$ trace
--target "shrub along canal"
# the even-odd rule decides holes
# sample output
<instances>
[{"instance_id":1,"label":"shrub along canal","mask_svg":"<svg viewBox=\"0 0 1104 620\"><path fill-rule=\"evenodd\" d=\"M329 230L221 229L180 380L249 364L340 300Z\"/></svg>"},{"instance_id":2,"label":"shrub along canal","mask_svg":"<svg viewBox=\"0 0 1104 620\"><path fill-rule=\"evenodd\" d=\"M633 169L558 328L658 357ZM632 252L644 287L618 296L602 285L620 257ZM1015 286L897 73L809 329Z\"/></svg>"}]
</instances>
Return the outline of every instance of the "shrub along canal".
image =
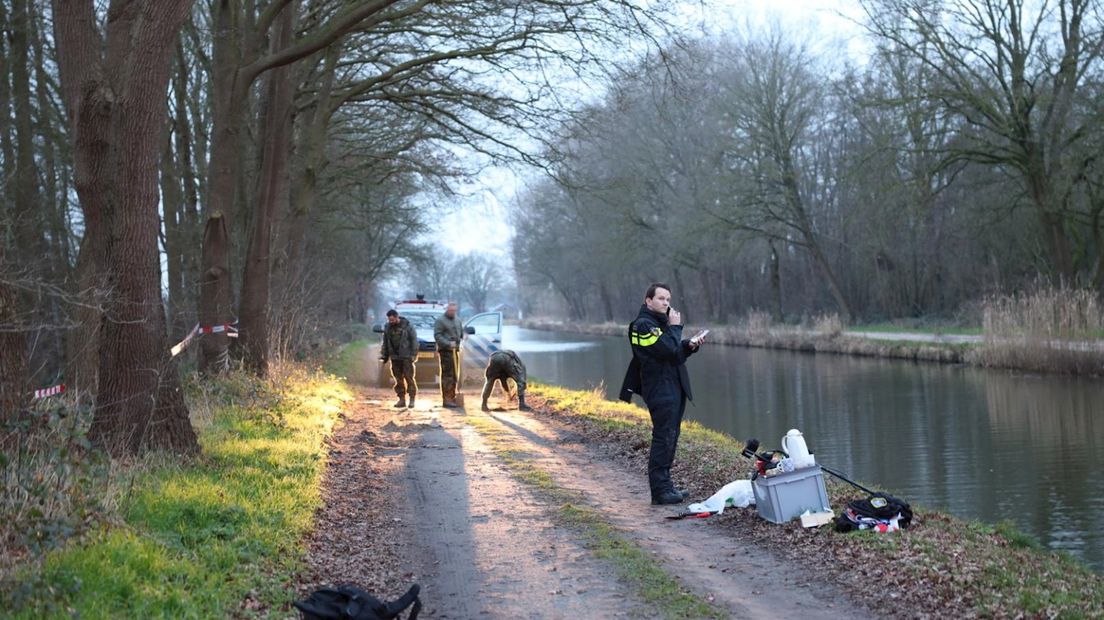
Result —
<instances>
[{"instance_id":1,"label":"shrub along canal","mask_svg":"<svg viewBox=\"0 0 1104 620\"><path fill-rule=\"evenodd\" d=\"M1104 571L1104 529L1099 526L1104 510L1104 381L894 360L713 345L705 347L689 364L696 401L687 407L687 417L740 439L758 437L765 448L776 448L788 428L800 428L818 461L865 484L894 492L916 505L943 510L960 517L996 523L1007 519L1048 547L1080 558L1099 572ZM631 353L624 338L531 330L510 326L504 335L504 346L520 352L533 379L565 387L587 389L603 385L607 398L615 399Z\"/></svg>"}]
</instances>

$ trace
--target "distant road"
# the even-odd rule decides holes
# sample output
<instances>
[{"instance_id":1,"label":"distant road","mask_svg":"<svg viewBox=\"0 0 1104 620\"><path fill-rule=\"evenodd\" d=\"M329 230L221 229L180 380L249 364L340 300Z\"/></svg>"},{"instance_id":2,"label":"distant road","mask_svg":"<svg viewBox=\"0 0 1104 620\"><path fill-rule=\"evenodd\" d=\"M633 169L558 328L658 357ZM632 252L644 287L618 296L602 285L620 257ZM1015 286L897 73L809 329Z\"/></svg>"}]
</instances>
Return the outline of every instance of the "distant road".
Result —
<instances>
[{"instance_id":1,"label":"distant road","mask_svg":"<svg viewBox=\"0 0 1104 620\"><path fill-rule=\"evenodd\" d=\"M879 340L930 342L944 344L974 344L982 342L984 336L976 335L930 334L907 332L874 332L845 330L843 335Z\"/></svg>"},{"instance_id":2,"label":"distant road","mask_svg":"<svg viewBox=\"0 0 1104 620\"><path fill-rule=\"evenodd\" d=\"M981 335L966 335L930 334L899 332L875 332L846 330L843 334L849 336L881 340L928 342L942 344L980 344L985 338ZM1049 344L1054 348L1078 351L1089 351L1104 352L1104 340L1075 341L1053 341ZM1009 341L1016 343L1015 339ZM1036 344L1041 341L1035 341Z\"/></svg>"}]
</instances>

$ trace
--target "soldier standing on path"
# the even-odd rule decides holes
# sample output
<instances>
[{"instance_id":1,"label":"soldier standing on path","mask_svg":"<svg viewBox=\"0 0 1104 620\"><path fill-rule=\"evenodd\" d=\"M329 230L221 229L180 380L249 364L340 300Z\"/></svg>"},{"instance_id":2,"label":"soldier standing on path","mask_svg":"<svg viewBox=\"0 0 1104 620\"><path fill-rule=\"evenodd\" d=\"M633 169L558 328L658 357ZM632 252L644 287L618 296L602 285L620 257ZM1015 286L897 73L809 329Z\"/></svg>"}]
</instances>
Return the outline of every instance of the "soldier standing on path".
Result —
<instances>
[{"instance_id":1,"label":"soldier standing on path","mask_svg":"<svg viewBox=\"0 0 1104 620\"><path fill-rule=\"evenodd\" d=\"M434 326L434 336L438 351L442 401L442 405L447 408L459 408L456 398L457 387L459 380L459 372L458 355L464 333L462 321L457 317L457 303L449 302L443 315L436 320Z\"/></svg>"},{"instance_id":2,"label":"soldier standing on path","mask_svg":"<svg viewBox=\"0 0 1104 620\"><path fill-rule=\"evenodd\" d=\"M416 330L406 318L400 317L396 310L392 309L386 313L388 323L384 335L381 350L381 362L386 363L390 359L392 375L395 381L395 389L398 399L394 406L396 408L403 408L407 406L406 396L409 395L409 407L414 408L417 389L415 378L415 364L418 351L418 342Z\"/></svg>"},{"instance_id":3,"label":"soldier standing on path","mask_svg":"<svg viewBox=\"0 0 1104 620\"><path fill-rule=\"evenodd\" d=\"M525 403L524 395L526 386L526 369L520 358L513 350L500 350L495 352L490 356L485 373L485 384L483 388L481 409L489 412L488 399L493 389L496 379L501 385L505 393L510 394L508 380L512 379L516 385L520 412L533 410Z\"/></svg>"}]
</instances>

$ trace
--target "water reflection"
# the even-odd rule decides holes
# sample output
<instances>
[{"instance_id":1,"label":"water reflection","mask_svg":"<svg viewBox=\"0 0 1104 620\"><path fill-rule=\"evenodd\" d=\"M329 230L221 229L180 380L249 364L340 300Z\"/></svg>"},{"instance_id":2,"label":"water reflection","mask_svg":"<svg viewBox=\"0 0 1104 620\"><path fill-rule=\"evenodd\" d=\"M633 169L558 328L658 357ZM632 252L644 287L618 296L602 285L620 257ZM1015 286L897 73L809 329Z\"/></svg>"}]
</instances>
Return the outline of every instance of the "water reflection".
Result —
<instances>
[{"instance_id":1,"label":"water reflection","mask_svg":"<svg viewBox=\"0 0 1104 620\"><path fill-rule=\"evenodd\" d=\"M1104 383L1094 380L1029 376L966 367L830 355L712 346L695 355L689 363L696 399L686 416L739 438L758 437L765 447L777 447L788 428L801 428L817 460L856 479L897 492L914 504L942 508L960 516L992 522L1009 519L1051 548L1069 551L1099 570L1104 569L1104 530L1095 522L1104 511ZM587 389L603 385L608 397L615 398L631 352L622 338L598 338L510 328L505 336L506 346L522 352L531 376L550 383Z\"/></svg>"}]
</instances>

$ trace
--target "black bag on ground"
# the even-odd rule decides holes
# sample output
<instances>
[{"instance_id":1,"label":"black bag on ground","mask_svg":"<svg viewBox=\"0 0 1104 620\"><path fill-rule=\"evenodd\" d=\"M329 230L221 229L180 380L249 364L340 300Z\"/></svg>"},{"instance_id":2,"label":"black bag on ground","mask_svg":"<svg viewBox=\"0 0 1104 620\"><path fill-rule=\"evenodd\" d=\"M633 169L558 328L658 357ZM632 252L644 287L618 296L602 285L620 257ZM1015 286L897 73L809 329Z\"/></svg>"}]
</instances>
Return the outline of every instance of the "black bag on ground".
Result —
<instances>
[{"instance_id":1,"label":"black bag on ground","mask_svg":"<svg viewBox=\"0 0 1104 620\"><path fill-rule=\"evenodd\" d=\"M873 519L881 521L888 521L899 515L898 526L904 529L910 526L913 515L910 505L906 502L895 497L884 493L874 493L867 498L850 501L843 512L836 519L835 527L837 531L846 532L858 529L863 529L857 519Z\"/></svg>"},{"instance_id":2,"label":"black bag on ground","mask_svg":"<svg viewBox=\"0 0 1104 620\"><path fill-rule=\"evenodd\" d=\"M415 583L402 597L390 603L384 603L369 593L351 585L344 585L333 588L323 588L315 591L304 600L292 602L304 620L390 620L398 617L401 612L413 604L408 620L416 620L422 606L419 596L420 586Z\"/></svg>"}]
</instances>

